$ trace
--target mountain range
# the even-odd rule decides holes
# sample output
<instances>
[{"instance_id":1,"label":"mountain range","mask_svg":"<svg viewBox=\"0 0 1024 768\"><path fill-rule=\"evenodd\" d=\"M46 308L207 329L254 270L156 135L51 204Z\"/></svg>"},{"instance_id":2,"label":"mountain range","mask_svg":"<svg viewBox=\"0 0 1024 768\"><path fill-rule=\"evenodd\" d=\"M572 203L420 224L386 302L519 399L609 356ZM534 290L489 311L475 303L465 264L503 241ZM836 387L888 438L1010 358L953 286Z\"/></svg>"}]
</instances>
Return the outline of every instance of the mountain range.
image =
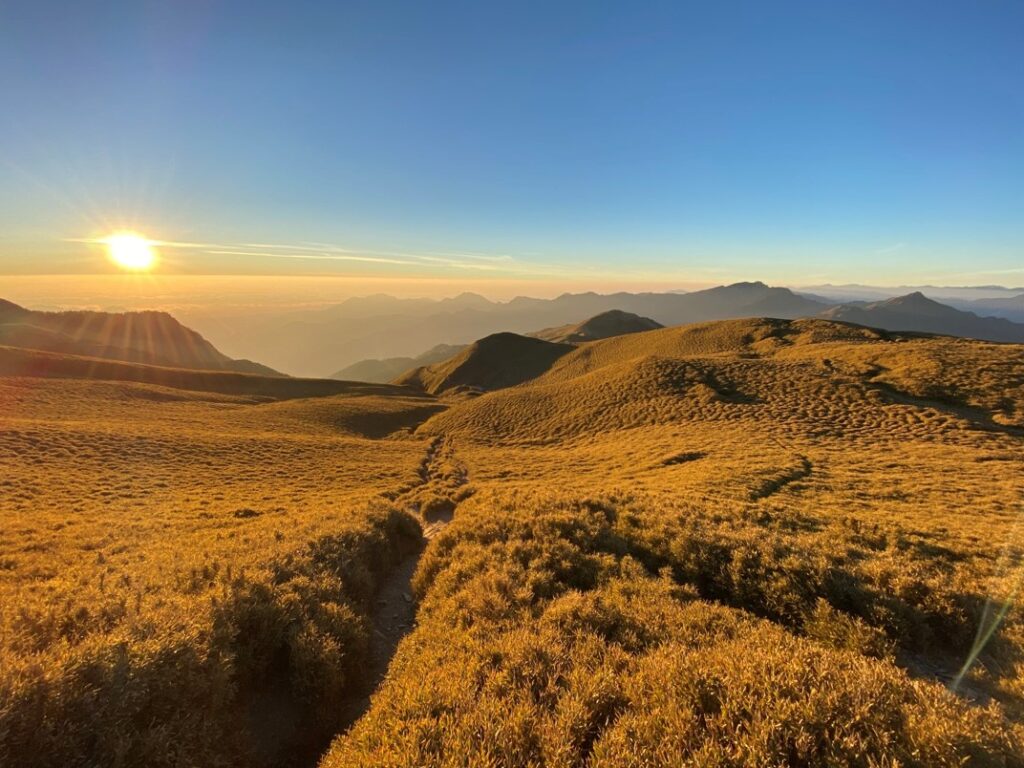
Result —
<instances>
[{"instance_id":1,"label":"mountain range","mask_svg":"<svg viewBox=\"0 0 1024 768\"><path fill-rule=\"evenodd\" d=\"M610 310L582 322L537 331L526 335L548 341L568 343L582 343L632 333L656 329L664 326L652 320L619 310ZM332 375L334 379L384 383L394 380L407 371L423 368L448 360L463 351L469 345L451 345L441 344L416 357L398 357L379 360L375 359L365 360L345 368Z\"/></svg>"},{"instance_id":2,"label":"mountain range","mask_svg":"<svg viewBox=\"0 0 1024 768\"><path fill-rule=\"evenodd\" d=\"M996 317L985 317L935 301L918 292L879 301L856 301L830 304L826 300L754 281L688 293L564 294L554 299L518 298L504 304L471 293L440 301L395 299L384 295L351 300L321 312L316 323L307 320L300 326L306 334L294 344L307 344L306 350L343 345L348 351L370 343L377 349L402 349L402 356L362 360L335 373L333 377L378 382L389 382L405 370L437 364L479 338L506 331L557 341L578 342L654 328L714 320L765 317L784 319L819 317L894 331L924 332L1003 342L1024 342L1024 325ZM286 338L287 323L267 332L272 338ZM422 338L423 347L408 348Z\"/></svg>"},{"instance_id":3,"label":"mountain range","mask_svg":"<svg viewBox=\"0 0 1024 768\"><path fill-rule=\"evenodd\" d=\"M633 332L714 320L766 317L781 319L817 317L887 330L951 335L1000 342L1024 342L1024 325L1002 317L990 317L933 300L920 291L881 300L831 303L826 299L756 282L745 282L698 291L661 293L565 294L552 299L520 297L501 303L470 292L446 299L403 299L382 295L354 298L327 308L244 322L205 333L218 336L216 345L165 312L39 312L0 299L0 345L127 362L192 369L276 375L279 370L293 375L384 383L399 378L408 371L435 366L459 354L468 345L495 334L514 333L560 343L576 344ZM998 303L1006 313L1019 306L1024 320L1024 296L969 300L967 306Z\"/></svg>"},{"instance_id":4,"label":"mountain range","mask_svg":"<svg viewBox=\"0 0 1024 768\"><path fill-rule=\"evenodd\" d=\"M87 311L47 312L30 310L0 298L0 346L24 348L59 354L176 368L268 375L280 375L271 368L246 360L234 360L223 354L198 333L184 326L168 313L152 311L119 313Z\"/></svg>"},{"instance_id":5,"label":"mountain range","mask_svg":"<svg viewBox=\"0 0 1024 768\"><path fill-rule=\"evenodd\" d=\"M246 319L226 328L223 324L206 330L219 346L241 357L260 359L275 368L294 375L325 376L365 359L414 357L439 344L463 345L497 332L527 333L577 323L613 309L640 315L667 326L717 319L764 316L790 318L814 315L830 306L785 289L754 281L687 293L567 293L552 299L518 297L506 302L494 302L472 292L441 300L396 298L384 295L354 298L324 309L298 312L257 321Z\"/></svg>"},{"instance_id":6,"label":"mountain range","mask_svg":"<svg viewBox=\"0 0 1024 768\"><path fill-rule=\"evenodd\" d=\"M960 310L928 298L922 292L914 292L907 295L876 302L853 302L839 305L819 313L820 317L890 330L924 332L959 336L991 341L1019 343L1024 340L1024 325L1003 318L993 317L982 317L972 312Z\"/></svg>"}]
</instances>

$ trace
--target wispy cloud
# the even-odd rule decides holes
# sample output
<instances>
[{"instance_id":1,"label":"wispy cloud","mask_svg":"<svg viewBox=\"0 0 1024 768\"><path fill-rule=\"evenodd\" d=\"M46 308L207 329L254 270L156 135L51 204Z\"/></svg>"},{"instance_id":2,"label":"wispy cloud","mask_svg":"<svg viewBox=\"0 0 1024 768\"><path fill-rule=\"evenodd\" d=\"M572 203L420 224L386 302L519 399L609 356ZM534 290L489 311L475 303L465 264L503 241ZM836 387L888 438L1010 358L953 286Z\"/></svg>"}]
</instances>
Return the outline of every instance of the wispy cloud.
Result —
<instances>
[{"instance_id":1,"label":"wispy cloud","mask_svg":"<svg viewBox=\"0 0 1024 768\"><path fill-rule=\"evenodd\" d=\"M899 242L875 250L872 252L876 255L887 255L896 253L905 250L908 246L908 244L903 242Z\"/></svg>"},{"instance_id":2,"label":"wispy cloud","mask_svg":"<svg viewBox=\"0 0 1024 768\"><path fill-rule=\"evenodd\" d=\"M667 279L685 279L684 273L675 274L662 268L645 270L636 264L627 269L584 263L563 264L546 261L542 254L530 253L528 259L506 253L481 253L466 251L430 251L361 249L333 243L303 241L288 243L246 242L222 243L152 240L153 244L167 252L188 251L219 257L372 264L407 267L411 271L462 271L468 273L485 273L494 277L547 278L574 280ZM103 239L76 238L69 241L91 244L103 244ZM687 272L720 271L695 265L688 268Z\"/></svg>"},{"instance_id":3,"label":"wispy cloud","mask_svg":"<svg viewBox=\"0 0 1024 768\"><path fill-rule=\"evenodd\" d=\"M193 250L219 256L371 263L429 268L433 267L477 271L504 272L512 274L531 274L544 273L549 265L519 262L513 255L438 251L417 252L397 250L382 250L351 248L331 243L306 242L294 243L220 243L153 240L153 246L170 250ZM69 238L68 242L101 245L105 242L103 238Z\"/></svg>"},{"instance_id":4,"label":"wispy cloud","mask_svg":"<svg viewBox=\"0 0 1024 768\"><path fill-rule=\"evenodd\" d=\"M417 266L443 266L461 269L489 271L507 269L515 264L515 260L508 255L495 256L471 254L451 254L431 252L419 253L415 252L354 249L331 244L307 243L290 245L254 243L240 246L222 246L208 252L220 255L242 255L279 258L371 262ZM259 252L242 250L244 248L259 248Z\"/></svg>"},{"instance_id":5,"label":"wispy cloud","mask_svg":"<svg viewBox=\"0 0 1024 768\"><path fill-rule=\"evenodd\" d=\"M211 249L207 253L218 255L241 256L287 259L318 260L345 261L407 265L414 265L418 262L375 256L365 256L350 254L293 253L261 251L225 250Z\"/></svg>"}]
</instances>

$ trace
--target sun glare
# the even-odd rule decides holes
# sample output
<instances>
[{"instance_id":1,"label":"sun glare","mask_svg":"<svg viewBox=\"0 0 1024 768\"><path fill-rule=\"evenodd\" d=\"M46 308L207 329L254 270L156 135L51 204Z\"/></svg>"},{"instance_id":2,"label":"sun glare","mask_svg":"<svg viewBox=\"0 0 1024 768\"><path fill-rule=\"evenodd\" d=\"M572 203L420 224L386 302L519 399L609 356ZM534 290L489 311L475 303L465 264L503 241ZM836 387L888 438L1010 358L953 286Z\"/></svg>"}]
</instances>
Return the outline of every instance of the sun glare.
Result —
<instances>
[{"instance_id":1,"label":"sun glare","mask_svg":"<svg viewBox=\"0 0 1024 768\"><path fill-rule=\"evenodd\" d=\"M153 243L140 234L133 232L116 232L103 240L107 247L110 259L121 268L133 271L146 271L152 268L156 261L156 253L153 247Z\"/></svg>"}]
</instances>

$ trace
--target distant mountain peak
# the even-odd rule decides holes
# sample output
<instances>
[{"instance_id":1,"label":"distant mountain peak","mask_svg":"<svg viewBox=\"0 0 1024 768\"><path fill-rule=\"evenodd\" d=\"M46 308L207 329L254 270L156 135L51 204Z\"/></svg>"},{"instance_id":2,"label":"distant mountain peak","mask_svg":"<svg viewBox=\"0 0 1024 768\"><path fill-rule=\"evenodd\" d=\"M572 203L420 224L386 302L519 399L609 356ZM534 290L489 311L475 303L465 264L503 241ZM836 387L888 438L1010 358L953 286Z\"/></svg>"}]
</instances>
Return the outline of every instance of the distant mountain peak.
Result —
<instances>
[{"instance_id":1,"label":"distant mountain peak","mask_svg":"<svg viewBox=\"0 0 1024 768\"><path fill-rule=\"evenodd\" d=\"M919 290L904 295L869 303L861 302L851 302L834 306L819 313L820 317L893 331L932 333L964 337L990 341L1024 343L1024 325L1000 318L981 317L974 313L960 310L929 298Z\"/></svg>"},{"instance_id":2,"label":"distant mountain peak","mask_svg":"<svg viewBox=\"0 0 1024 768\"><path fill-rule=\"evenodd\" d=\"M459 304L488 305L493 303L481 294L466 291L458 294L451 298L442 300L443 302Z\"/></svg>"},{"instance_id":3,"label":"distant mountain peak","mask_svg":"<svg viewBox=\"0 0 1024 768\"><path fill-rule=\"evenodd\" d=\"M934 304L938 303L933 300L928 298L925 294L918 290L909 293L902 296L895 297L889 300L889 303L921 303Z\"/></svg>"},{"instance_id":4,"label":"distant mountain peak","mask_svg":"<svg viewBox=\"0 0 1024 768\"><path fill-rule=\"evenodd\" d=\"M868 309L879 308L895 311L934 315L948 315L959 311L953 308L929 298L920 291L914 291L910 293L867 305Z\"/></svg>"}]
</instances>

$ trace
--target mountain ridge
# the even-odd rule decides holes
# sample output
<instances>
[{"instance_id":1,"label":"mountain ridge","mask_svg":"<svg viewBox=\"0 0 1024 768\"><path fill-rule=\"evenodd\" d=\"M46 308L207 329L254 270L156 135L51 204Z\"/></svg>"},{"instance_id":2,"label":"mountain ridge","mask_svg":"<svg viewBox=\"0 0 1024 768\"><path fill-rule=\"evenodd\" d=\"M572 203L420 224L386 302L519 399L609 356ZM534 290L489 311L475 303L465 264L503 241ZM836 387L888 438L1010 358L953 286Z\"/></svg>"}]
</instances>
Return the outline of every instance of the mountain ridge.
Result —
<instances>
[{"instance_id":1,"label":"mountain ridge","mask_svg":"<svg viewBox=\"0 0 1024 768\"><path fill-rule=\"evenodd\" d=\"M615 309L601 313L579 323L545 329L527 334L536 338L552 341L568 343L582 343L620 335L645 331L665 327L649 318L621 310Z\"/></svg>"},{"instance_id":2,"label":"mountain ridge","mask_svg":"<svg viewBox=\"0 0 1024 768\"><path fill-rule=\"evenodd\" d=\"M957 309L929 298L918 290L905 295L873 302L852 302L835 306L819 313L819 317L856 323L860 325L898 331L909 331L957 336L997 342L1014 343L1024 343L1024 326L1003 318L980 316L972 312Z\"/></svg>"},{"instance_id":3,"label":"mountain ridge","mask_svg":"<svg viewBox=\"0 0 1024 768\"><path fill-rule=\"evenodd\" d=\"M439 344L465 345L490 334L506 331L523 334L575 323L613 309L644 316L666 326L737 317L769 316L791 318L815 314L829 306L790 291L755 281L684 293L565 293L551 300L520 296L505 302L493 302L476 294L464 294L448 299L402 299L380 295L350 299L328 308L287 314L262 322L240 321L233 331L218 327L207 330L223 346L245 357L255 357L280 370L299 375L326 376L366 359L414 357Z\"/></svg>"},{"instance_id":4,"label":"mountain ridge","mask_svg":"<svg viewBox=\"0 0 1024 768\"><path fill-rule=\"evenodd\" d=\"M199 333L183 325L168 312L152 310L118 313L78 310L58 312L47 312L28 309L9 301L0 299L0 345L82 357L88 357L172 368L221 371L277 376L283 375L269 367L244 359L233 359L223 354Z\"/></svg>"}]
</instances>

